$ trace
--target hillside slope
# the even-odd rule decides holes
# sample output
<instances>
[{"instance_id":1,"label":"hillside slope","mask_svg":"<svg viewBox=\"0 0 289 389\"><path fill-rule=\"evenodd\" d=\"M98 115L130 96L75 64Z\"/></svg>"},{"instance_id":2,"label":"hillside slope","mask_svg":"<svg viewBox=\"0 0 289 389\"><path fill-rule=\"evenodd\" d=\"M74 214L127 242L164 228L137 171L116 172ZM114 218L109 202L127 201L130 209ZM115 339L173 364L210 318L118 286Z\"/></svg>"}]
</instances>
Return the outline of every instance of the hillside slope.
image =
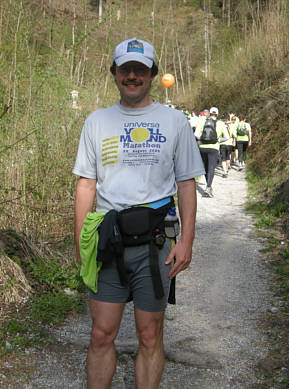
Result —
<instances>
[{"instance_id":1,"label":"hillside slope","mask_svg":"<svg viewBox=\"0 0 289 389\"><path fill-rule=\"evenodd\" d=\"M0 156L0 204L1 212L0 227L8 226L36 237L54 239L71 233L73 200L75 181L71 174L79 134L84 118L94 109L114 103L119 97L109 70L114 45L125 38L139 36L152 42L156 50L156 59L160 72L154 83L152 95L161 102L165 102L166 94L160 82L160 75L168 71L176 76L176 83L168 92L169 97L177 104L198 110L214 105L222 112L233 109L246 115L252 126L254 144L250 154L252 168L263 181L268 202L278 197L284 202L288 193L288 144L287 135L288 107L288 6L285 0L261 1L180 1L155 0L150 2L134 0L133 5L126 0L105 0L101 23L99 19L97 1L13 0L0 6L0 42L1 46L0 81ZM72 109L71 90L78 90L78 109Z\"/></svg>"}]
</instances>

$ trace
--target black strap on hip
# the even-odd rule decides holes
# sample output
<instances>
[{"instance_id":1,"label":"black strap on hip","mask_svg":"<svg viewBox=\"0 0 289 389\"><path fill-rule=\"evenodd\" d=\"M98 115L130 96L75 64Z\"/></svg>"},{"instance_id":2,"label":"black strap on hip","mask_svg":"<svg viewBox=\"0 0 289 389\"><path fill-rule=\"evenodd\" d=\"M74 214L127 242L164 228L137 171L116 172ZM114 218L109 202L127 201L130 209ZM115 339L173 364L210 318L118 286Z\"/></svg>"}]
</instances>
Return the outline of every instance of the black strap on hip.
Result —
<instances>
[{"instance_id":1,"label":"black strap on hip","mask_svg":"<svg viewBox=\"0 0 289 389\"><path fill-rule=\"evenodd\" d=\"M98 253L97 260L103 262L115 260L120 279L121 285L127 285L128 281L128 277L124 262L124 247L135 246L145 244L149 244L149 261L152 278L153 287L156 298L160 299L164 297L164 292L159 265L159 249L162 248L165 240L164 229L164 220L169 208L173 203L173 198L170 203L158 209L154 210L149 208L143 209L139 207L128 209L119 213L114 210L109 211L105 216L99 228L99 234ZM133 213L139 216L143 215L143 212L147 213L149 220L141 226L137 217L133 217ZM171 283L169 303L175 304L174 291L174 278ZM120 219L121 214L127 214L126 218ZM163 244L158 238L163 237ZM158 230L158 235L154 234Z\"/></svg>"},{"instance_id":2,"label":"black strap on hip","mask_svg":"<svg viewBox=\"0 0 289 389\"><path fill-rule=\"evenodd\" d=\"M164 297L164 292L160 273L159 262L159 257L158 252L159 248L155 245L153 241L152 240L149 244L149 256L150 268L152 276L152 280L154 292L157 299L162 299L160 298Z\"/></svg>"}]
</instances>

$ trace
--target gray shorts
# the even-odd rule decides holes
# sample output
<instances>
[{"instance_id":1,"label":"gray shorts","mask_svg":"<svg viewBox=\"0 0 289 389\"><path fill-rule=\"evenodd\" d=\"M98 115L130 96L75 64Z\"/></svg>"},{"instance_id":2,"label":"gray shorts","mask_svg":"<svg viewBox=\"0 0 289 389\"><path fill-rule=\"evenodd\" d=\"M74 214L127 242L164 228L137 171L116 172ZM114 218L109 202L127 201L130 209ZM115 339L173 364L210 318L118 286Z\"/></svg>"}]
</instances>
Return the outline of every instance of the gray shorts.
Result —
<instances>
[{"instance_id":1,"label":"gray shorts","mask_svg":"<svg viewBox=\"0 0 289 389\"><path fill-rule=\"evenodd\" d=\"M170 286L170 281L168 275L171 265L166 265L165 261L171 249L171 240L167 239L162 249L158 250L159 254L159 265L164 291L164 297L160 299L156 299L153 288L151 272L149 262L149 245L145 245L125 248L124 255L124 262L128 277L128 286L121 285L117 268L116 261L103 264L98 277L98 290L96 294L89 289L89 297L99 301L115 303L125 303L131 293L135 308L145 311L152 312L159 312L165 310L167 304Z\"/></svg>"}]
</instances>

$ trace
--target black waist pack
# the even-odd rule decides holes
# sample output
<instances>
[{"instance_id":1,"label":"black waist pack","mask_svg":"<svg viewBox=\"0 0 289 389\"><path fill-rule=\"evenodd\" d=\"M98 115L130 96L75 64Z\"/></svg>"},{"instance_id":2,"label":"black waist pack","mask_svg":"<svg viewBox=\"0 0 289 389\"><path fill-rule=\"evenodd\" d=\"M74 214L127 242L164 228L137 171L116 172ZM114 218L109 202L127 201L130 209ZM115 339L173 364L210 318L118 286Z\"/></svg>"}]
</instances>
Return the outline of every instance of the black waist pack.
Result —
<instances>
[{"instance_id":1,"label":"black waist pack","mask_svg":"<svg viewBox=\"0 0 289 389\"><path fill-rule=\"evenodd\" d=\"M153 236L152 209L147 207L132 207L119 212L118 217L118 224L122 237L124 247L143 245L148 243L152 240Z\"/></svg>"},{"instance_id":2,"label":"black waist pack","mask_svg":"<svg viewBox=\"0 0 289 389\"><path fill-rule=\"evenodd\" d=\"M164 233L164 219L169 209L174 204L173 197L169 203L157 209L141 206L132 207L119 212L118 215L118 224L122 236L123 244L125 247L142 245L150 242L154 239L157 229L159 233Z\"/></svg>"},{"instance_id":3,"label":"black waist pack","mask_svg":"<svg viewBox=\"0 0 289 389\"><path fill-rule=\"evenodd\" d=\"M122 239L123 247L135 246L149 244L149 259L153 286L156 298L160 299L164 296L164 292L159 268L158 249L162 247L165 241L164 228L164 219L171 204L155 209L147 207L132 207L119 212L118 217L118 224Z\"/></svg>"}]
</instances>

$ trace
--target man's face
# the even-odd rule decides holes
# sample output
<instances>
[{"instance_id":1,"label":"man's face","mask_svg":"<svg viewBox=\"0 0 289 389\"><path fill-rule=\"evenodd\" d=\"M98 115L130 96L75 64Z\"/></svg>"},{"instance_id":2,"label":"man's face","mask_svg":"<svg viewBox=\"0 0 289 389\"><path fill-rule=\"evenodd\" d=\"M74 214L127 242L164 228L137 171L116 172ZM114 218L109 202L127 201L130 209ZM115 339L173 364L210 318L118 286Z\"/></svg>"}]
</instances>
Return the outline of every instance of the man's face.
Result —
<instances>
[{"instance_id":1,"label":"man's face","mask_svg":"<svg viewBox=\"0 0 289 389\"><path fill-rule=\"evenodd\" d=\"M208 118L210 115L209 111L204 111L204 116Z\"/></svg>"},{"instance_id":2,"label":"man's face","mask_svg":"<svg viewBox=\"0 0 289 389\"><path fill-rule=\"evenodd\" d=\"M138 107L143 107L148 105L151 103L151 99L149 95L152 81L154 77L151 76L151 69L139 62L134 61L130 61L120 66L116 66L115 81L118 88L120 92L121 100L121 104L127 107L135 108Z\"/></svg>"}]
</instances>

